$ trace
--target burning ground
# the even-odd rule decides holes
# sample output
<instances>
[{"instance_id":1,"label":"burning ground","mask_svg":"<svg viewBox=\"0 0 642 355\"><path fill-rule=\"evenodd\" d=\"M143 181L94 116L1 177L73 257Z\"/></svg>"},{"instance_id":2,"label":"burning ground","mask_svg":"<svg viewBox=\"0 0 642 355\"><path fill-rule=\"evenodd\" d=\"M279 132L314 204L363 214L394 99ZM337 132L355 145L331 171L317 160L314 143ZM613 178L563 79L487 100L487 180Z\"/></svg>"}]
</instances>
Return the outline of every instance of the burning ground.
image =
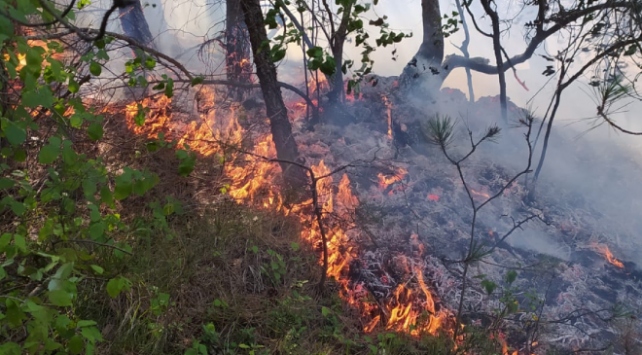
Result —
<instances>
[{"instance_id":1,"label":"burning ground","mask_svg":"<svg viewBox=\"0 0 642 355\"><path fill-rule=\"evenodd\" d=\"M361 329L366 333L390 330L416 336L427 333L453 335L462 286L462 259L468 249L473 212L460 175L437 147L430 145L421 122L437 113L461 118L450 152L462 156L468 149L466 126L476 135L494 122L499 107L495 98L483 98L471 105L459 91L445 90L441 98L427 107L396 96L395 79L380 79L381 85L365 87L359 98L351 97L348 107L328 123L305 130L305 104L292 99L289 103L300 150L316 177L327 176L317 182L318 208L322 213L322 224L315 220L312 199L297 205L286 205L277 188L279 167L268 159L274 156L274 150L262 110L231 102L211 88L202 88L196 96L196 110L185 110L192 103L148 98L141 105L148 110L144 125L136 124L137 103L128 104L126 111L127 128L139 136L151 139L161 133L181 147L185 143L203 159L214 159L216 168L204 167L191 175L200 180L197 201L211 204L213 195L295 218L301 225L300 237L322 255L321 233L327 238L328 276L334 280L330 288L356 313ZM615 203L593 190L615 194L620 188L639 189L629 182L614 179L610 185L584 192L554 172L559 165L588 170L575 162L588 160L591 166L606 166L624 176L628 169L594 153L589 143L574 142L575 150L554 156L546 177L539 182L537 200L527 199L528 188L520 178L502 190L528 159L523 126L507 124L498 142L485 144L463 164L462 175L476 204L501 191L501 195L477 214L475 238L481 246L492 246L494 251L470 267L461 321L468 326L493 327L503 353L545 353L549 350L594 352L614 346L616 352L623 352L624 337L635 337L637 322L625 333L622 324L631 320L639 306L642 276L627 249L638 248L639 221L631 218L625 225L600 209ZM505 307L507 294L518 306L500 320L497 312ZM506 238L502 238L517 222L531 215L533 219ZM570 140L561 133L553 138L558 153ZM508 269L518 272L515 282L506 282ZM525 111L513 106L511 110L516 121ZM216 184L207 185L207 174L217 175ZM489 292L489 281L498 286ZM582 187L593 184L585 178Z\"/></svg>"}]
</instances>

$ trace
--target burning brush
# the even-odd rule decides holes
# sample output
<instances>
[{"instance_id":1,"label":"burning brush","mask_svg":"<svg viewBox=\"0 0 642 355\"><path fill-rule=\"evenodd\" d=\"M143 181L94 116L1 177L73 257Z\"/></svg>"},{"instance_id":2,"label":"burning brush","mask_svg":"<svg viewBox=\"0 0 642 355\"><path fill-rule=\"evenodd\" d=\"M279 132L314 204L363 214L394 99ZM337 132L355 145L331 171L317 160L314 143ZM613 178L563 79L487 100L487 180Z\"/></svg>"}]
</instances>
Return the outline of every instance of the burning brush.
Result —
<instances>
[{"instance_id":1,"label":"burning brush","mask_svg":"<svg viewBox=\"0 0 642 355\"><path fill-rule=\"evenodd\" d=\"M350 215L359 204L351 189L349 177L344 173L338 184L334 183L329 169L322 160L311 168L316 176L327 176L317 182L318 206L322 212L326 238L327 258L321 257L319 263L327 266L326 274L340 286L340 297L363 316L364 332L371 332L380 327L417 336L424 333L437 334L452 316L446 309L439 309L424 276L423 256L425 248L416 235L411 236L411 245L418 251L413 258L403 257L409 274L405 282L397 282L382 270L377 271L384 277L375 281L368 278L356 280L350 276L356 274L351 268L360 257L354 241L359 235ZM127 127L139 135L155 138L162 134L178 142L178 146L189 145L192 150L204 156L219 154L225 145L239 144L243 138L249 135L238 122L234 111L226 113L212 109L206 114L201 115L200 123L193 121L186 123L172 117L171 99L164 97L155 101L146 98L142 103L131 103L126 109ZM224 166L224 173L232 182L228 191L229 195L239 203L247 203L278 211L297 214L303 224L311 227L302 231L301 238L316 246L322 238L319 224L310 222L310 216L303 207L312 204L311 199L302 203L300 207L285 211L280 193L271 189L266 195L265 186L273 186L279 171L278 165L261 158L276 157L271 135L259 136L251 154L232 153L233 157ZM379 188L385 190L402 180L408 172L399 167L390 175L378 174ZM372 283L385 283L385 297L376 296L373 303ZM213 92L208 91L211 95L202 96L202 100L215 100ZM374 268L382 268L381 263Z\"/></svg>"},{"instance_id":2,"label":"burning brush","mask_svg":"<svg viewBox=\"0 0 642 355\"><path fill-rule=\"evenodd\" d=\"M608 263L620 269L624 269L624 264L614 256L607 245L603 244L592 243L591 248L593 249L599 253L605 258Z\"/></svg>"}]
</instances>

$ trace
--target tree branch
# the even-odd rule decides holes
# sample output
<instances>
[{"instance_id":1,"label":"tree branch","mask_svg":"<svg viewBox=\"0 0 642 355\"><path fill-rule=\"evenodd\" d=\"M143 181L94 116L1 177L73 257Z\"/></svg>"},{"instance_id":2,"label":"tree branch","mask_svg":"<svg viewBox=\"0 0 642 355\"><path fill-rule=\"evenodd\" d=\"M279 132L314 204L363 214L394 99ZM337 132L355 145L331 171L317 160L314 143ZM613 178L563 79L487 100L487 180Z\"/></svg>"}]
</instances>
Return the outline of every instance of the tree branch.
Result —
<instances>
[{"instance_id":1,"label":"tree branch","mask_svg":"<svg viewBox=\"0 0 642 355\"><path fill-rule=\"evenodd\" d=\"M506 62L511 64L501 68L485 63L477 58L466 59L465 57L458 55L451 55L447 56L442 66L448 70L461 67L468 68L475 71L486 74L498 74L500 70L505 71L512 67L525 62L531 58L537 48L549 37L568 25L578 20L583 17L605 9L630 9L636 7L635 2L631 1L623 1L615 2L607 1L604 3L588 7L584 9L564 13L564 17L554 20L555 24L547 29L543 30L543 24L538 27L535 35L528 44L525 50L520 54L513 56Z\"/></svg>"}]
</instances>

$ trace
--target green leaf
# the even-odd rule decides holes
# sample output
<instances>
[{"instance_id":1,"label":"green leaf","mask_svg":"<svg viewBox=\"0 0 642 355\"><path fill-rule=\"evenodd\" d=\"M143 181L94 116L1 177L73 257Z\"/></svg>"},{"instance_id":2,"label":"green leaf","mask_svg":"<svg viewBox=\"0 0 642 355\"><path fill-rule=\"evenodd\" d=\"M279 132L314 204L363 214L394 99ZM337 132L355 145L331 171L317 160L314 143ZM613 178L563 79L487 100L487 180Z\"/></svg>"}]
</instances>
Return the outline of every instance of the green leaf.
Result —
<instances>
[{"instance_id":1,"label":"green leaf","mask_svg":"<svg viewBox=\"0 0 642 355\"><path fill-rule=\"evenodd\" d=\"M508 284L512 284L516 279L517 275L517 273L515 270L511 270L507 272L506 277L506 281Z\"/></svg>"},{"instance_id":2,"label":"green leaf","mask_svg":"<svg viewBox=\"0 0 642 355\"><path fill-rule=\"evenodd\" d=\"M67 307L72 305L72 297L67 291L63 290L52 290L54 291L49 291L47 294L49 300L53 305L63 307Z\"/></svg>"},{"instance_id":3,"label":"green leaf","mask_svg":"<svg viewBox=\"0 0 642 355\"><path fill-rule=\"evenodd\" d=\"M141 126L144 124L146 116L146 110L140 103L138 104L137 105L137 112L134 118L135 123L139 126Z\"/></svg>"},{"instance_id":4,"label":"green leaf","mask_svg":"<svg viewBox=\"0 0 642 355\"><path fill-rule=\"evenodd\" d=\"M67 348L71 354L76 355L81 354L83 350L84 346L84 342L81 336L79 335L75 335L68 341Z\"/></svg>"},{"instance_id":5,"label":"green leaf","mask_svg":"<svg viewBox=\"0 0 642 355\"><path fill-rule=\"evenodd\" d=\"M18 344L14 342L6 342L8 343L1 344L0 347L0 354L7 355L21 355L22 353L22 347Z\"/></svg>"},{"instance_id":6,"label":"green leaf","mask_svg":"<svg viewBox=\"0 0 642 355\"><path fill-rule=\"evenodd\" d=\"M60 153L60 139L54 140L55 136L50 139L50 143L42 147L38 155L38 159L39 163L44 164L50 164L54 162L58 157ZM57 142L59 144L54 144Z\"/></svg>"},{"instance_id":7,"label":"green leaf","mask_svg":"<svg viewBox=\"0 0 642 355\"><path fill-rule=\"evenodd\" d=\"M14 244L20 251L25 252L27 251L26 242L25 237L19 234L14 234Z\"/></svg>"},{"instance_id":8,"label":"green leaf","mask_svg":"<svg viewBox=\"0 0 642 355\"><path fill-rule=\"evenodd\" d=\"M42 60L43 62L42 54L44 51L44 49L40 47L30 47L25 54L25 65L21 71L22 71L21 75L29 73L36 77L40 77L40 72L42 68Z\"/></svg>"},{"instance_id":9,"label":"green leaf","mask_svg":"<svg viewBox=\"0 0 642 355\"><path fill-rule=\"evenodd\" d=\"M15 184L16 183L12 180L7 178L1 177L0 180L0 189L7 189L13 187Z\"/></svg>"},{"instance_id":10,"label":"green leaf","mask_svg":"<svg viewBox=\"0 0 642 355\"><path fill-rule=\"evenodd\" d=\"M77 322L77 328L82 328L92 326L96 326L97 324L97 322L92 320L81 320Z\"/></svg>"},{"instance_id":11,"label":"green leaf","mask_svg":"<svg viewBox=\"0 0 642 355\"><path fill-rule=\"evenodd\" d=\"M0 236L0 253L1 253L5 252L5 248L8 246L12 238L12 235L9 233L5 233Z\"/></svg>"},{"instance_id":12,"label":"green leaf","mask_svg":"<svg viewBox=\"0 0 642 355\"><path fill-rule=\"evenodd\" d=\"M196 161L196 156L192 153L188 152L184 150L177 150L176 154L179 160L179 164L178 171L181 176L188 176L194 169Z\"/></svg>"},{"instance_id":13,"label":"green leaf","mask_svg":"<svg viewBox=\"0 0 642 355\"><path fill-rule=\"evenodd\" d=\"M26 161L27 154L25 149L19 148L14 148L14 152L13 159L18 162L22 162Z\"/></svg>"},{"instance_id":14,"label":"green leaf","mask_svg":"<svg viewBox=\"0 0 642 355\"><path fill-rule=\"evenodd\" d=\"M69 92L73 93L77 93L79 91L79 87L80 87L79 83L74 80L73 78L69 78L68 88Z\"/></svg>"},{"instance_id":15,"label":"green leaf","mask_svg":"<svg viewBox=\"0 0 642 355\"><path fill-rule=\"evenodd\" d=\"M173 97L173 93L174 83L172 78L167 78L167 84L165 87L164 94L165 92L166 97L171 98Z\"/></svg>"},{"instance_id":16,"label":"green leaf","mask_svg":"<svg viewBox=\"0 0 642 355\"><path fill-rule=\"evenodd\" d=\"M497 286L494 282L487 280L483 280L482 279L481 284L485 289L488 295L492 294L496 288Z\"/></svg>"},{"instance_id":17,"label":"green leaf","mask_svg":"<svg viewBox=\"0 0 642 355\"><path fill-rule=\"evenodd\" d=\"M21 97L23 105L30 108L36 108L40 106L47 108L51 108L54 103L54 97L52 92L49 87L44 86L37 89L23 90Z\"/></svg>"},{"instance_id":18,"label":"green leaf","mask_svg":"<svg viewBox=\"0 0 642 355\"><path fill-rule=\"evenodd\" d=\"M73 271L73 265L75 265L71 262L69 262L61 265L56 272L55 277L55 278L62 279L68 279L71 275Z\"/></svg>"},{"instance_id":19,"label":"green leaf","mask_svg":"<svg viewBox=\"0 0 642 355\"><path fill-rule=\"evenodd\" d=\"M102 275L104 271L105 270L101 267L97 265L92 265L90 266L95 273L99 275Z\"/></svg>"},{"instance_id":20,"label":"green leaf","mask_svg":"<svg viewBox=\"0 0 642 355\"><path fill-rule=\"evenodd\" d=\"M70 118L70 123L73 128L79 128L81 127L83 122L83 118L81 115L77 114L73 114Z\"/></svg>"},{"instance_id":21,"label":"green leaf","mask_svg":"<svg viewBox=\"0 0 642 355\"><path fill-rule=\"evenodd\" d=\"M19 145L23 143L26 139L26 131L15 123L5 118L2 118L1 125L2 130L10 144L15 145Z\"/></svg>"},{"instance_id":22,"label":"green leaf","mask_svg":"<svg viewBox=\"0 0 642 355\"><path fill-rule=\"evenodd\" d=\"M89 178L87 178L82 181L82 186L84 195L88 200L92 201L94 200L94 196L97 190L97 186L95 181Z\"/></svg>"},{"instance_id":23,"label":"green leaf","mask_svg":"<svg viewBox=\"0 0 642 355\"><path fill-rule=\"evenodd\" d=\"M23 320L26 318L25 314L20 308L16 301L8 299L5 303L6 308L5 309L5 318L10 327L15 328L22 325Z\"/></svg>"},{"instance_id":24,"label":"green leaf","mask_svg":"<svg viewBox=\"0 0 642 355\"><path fill-rule=\"evenodd\" d=\"M323 49L320 47L316 46L309 49L306 52L307 55L312 58L322 58L323 56Z\"/></svg>"},{"instance_id":25,"label":"green leaf","mask_svg":"<svg viewBox=\"0 0 642 355\"><path fill-rule=\"evenodd\" d=\"M98 222L91 225L88 231L89 235L93 240L97 240L101 239L104 234L106 226L105 227L105 222L101 221Z\"/></svg>"},{"instance_id":26,"label":"green leaf","mask_svg":"<svg viewBox=\"0 0 642 355\"><path fill-rule=\"evenodd\" d=\"M195 86L202 83L204 80L205 79L201 76L197 77L196 77L191 80L191 86Z\"/></svg>"},{"instance_id":27,"label":"green leaf","mask_svg":"<svg viewBox=\"0 0 642 355\"><path fill-rule=\"evenodd\" d=\"M102 336L100 332L97 327L91 326L93 327L86 327L82 328L81 333L81 335L91 343L96 343L94 342L102 341Z\"/></svg>"},{"instance_id":28,"label":"green leaf","mask_svg":"<svg viewBox=\"0 0 642 355\"><path fill-rule=\"evenodd\" d=\"M100 192L101 202L107 205L111 205L113 203L114 199L114 195L111 191L107 186L103 186L105 187L102 187Z\"/></svg>"},{"instance_id":29,"label":"green leaf","mask_svg":"<svg viewBox=\"0 0 642 355\"><path fill-rule=\"evenodd\" d=\"M321 72L325 74L326 75L331 76L335 73L336 69L336 62L334 58L330 56L328 56L325 61L321 64L320 68Z\"/></svg>"},{"instance_id":30,"label":"green leaf","mask_svg":"<svg viewBox=\"0 0 642 355\"><path fill-rule=\"evenodd\" d=\"M108 280L110 281L107 284L106 289L110 297L114 298L118 296L123 290L128 290L131 286L131 282L127 279L123 277L119 277Z\"/></svg>"},{"instance_id":31,"label":"green leaf","mask_svg":"<svg viewBox=\"0 0 642 355\"><path fill-rule=\"evenodd\" d=\"M103 134L103 128L101 124L97 123L94 123L90 124L87 130L87 132L89 136L92 140L96 141L102 138Z\"/></svg>"},{"instance_id":32,"label":"green leaf","mask_svg":"<svg viewBox=\"0 0 642 355\"><path fill-rule=\"evenodd\" d=\"M281 61L284 58L286 54L286 50L278 47L273 47L270 53L271 61L273 62L277 62Z\"/></svg>"},{"instance_id":33,"label":"green leaf","mask_svg":"<svg viewBox=\"0 0 642 355\"><path fill-rule=\"evenodd\" d=\"M102 69L101 65L97 62L92 60L90 63L89 68L91 74L95 76L100 76L102 71Z\"/></svg>"},{"instance_id":34,"label":"green leaf","mask_svg":"<svg viewBox=\"0 0 642 355\"><path fill-rule=\"evenodd\" d=\"M325 318L326 317L331 314L331 310L328 308L324 306L322 308L322 314Z\"/></svg>"},{"instance_id":35,"label":"green leaf","mask_svg":"<svg viewBox=\"0 0 642 355\"><path fill-rule=\"evenodd\" d=\"M146 57L145 60L144 64L146 69L150 70L154 69L156 65L156 61L151 57Z\"/></svg>"},{"instance_id":36,"label":"green leaf","mask_svg":"<svg viewBox=\"0 0 642 355\"><path fill-rule=\"evenodd\" d=\"M130 196L132 192L132 188L133 188L131 181L127 182L124 181L120 183L116 182L116 185L114 190L113 197L116 200L122 200Z\"/></svg>"}]
</instances>

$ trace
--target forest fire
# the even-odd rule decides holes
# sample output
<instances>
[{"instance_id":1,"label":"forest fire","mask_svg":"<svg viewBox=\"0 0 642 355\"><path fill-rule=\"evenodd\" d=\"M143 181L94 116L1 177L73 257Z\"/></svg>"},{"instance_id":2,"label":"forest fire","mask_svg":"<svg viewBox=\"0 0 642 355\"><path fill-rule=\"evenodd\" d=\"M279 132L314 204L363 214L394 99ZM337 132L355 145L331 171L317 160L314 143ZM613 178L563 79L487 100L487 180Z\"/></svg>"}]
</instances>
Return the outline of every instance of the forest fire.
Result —
<instances>
[{"instance_id":1,"label":"forest fire","mask_svg":"<svg viewBox=\"0 0 642 355\"><path fill-rule=\"evenodd\" d=\"M486 199L487 199L491 197L489 193L482 191L478 191L474 189L470 189L470 191L472 195Z\"/></svg>"},{"instance_id":2,"label":"forest fire","mask_svg":"<svg viewBox=\"0 0 642 355\"><path fill-rule=\"evenodd\" d=\"M603 255L607 262L616 267L621 269L624 268L624 264L614 256L610 250L607 245L601 244L594 244L593 243L592 248L598 252L602 255Z\"/></svg>"},{"instance_id":3,"label":"forest fire","mask_svg":"<svg viewBox=\"0 0 642 355\"><path fill-rule=\"evenodd\" d=\"M641 276L634 254L639 248L640 165L626 141L598 150L591 139L570 141L575 132L558 125L591 116L590 130L606 128L639 137L622 108L639 101L637 92L614 90L634 82L636 68L624 64L640 58L641 26L619 26L617 32L603 32L604 24L638 23L635 2L598 0L551 7L522 2L519 8L483 7L426 0L412 10L396 11L394 2L268 2L240 0L205 9L197 3L159 3L151 14L141 2L105 4L41 2L39 7L9 1L1 12L3 73L0 180L2 225L0 256L20 266L3 268L2 312L25 316L0 321L9 341L0 348L22 352L51 346L103 351L213 352L263 348L268 353L315 349L340 352L528 355L601 349L614 353L642 353ZM40 313L59 319L87 319L84 327L55 327L35 338L27 331L43 325ZM511 69L518 84L528 91L525 78L543 85L532 98L511 90L504 74ZM593 88L595 105L575 105L560 97L575 97L587 85ZM523 43L503 41L507 21L528 32ZM540 55L548 42L567 33L555 56ZM493 61L490 41L494 50L510 44L512 55ZM465 42L445 47L446 38L461 29ZM400 42L418 31L424 35L411 49ZM116 341L130 336L134 326L140 343ZM165 278L179 267L183 277ZM496 76L499 88L485 83ZM477 149L486 140L497 146ZM517 106L532 101L534 109Z\"/></svg>"},{"instance_id":4,"label":"forest fire","mask_svg":"<svg viewBox=\"0 0 642 355\"><path fill-rule=\"evenodd\" d=\"M200 124L195 121L185 123L172 117L171 99L163 97L156 100L149 99L127 105L125 110L128 128L137 134L150 138L155 138L162 133L169 139L177 140L179 148L186 144L194 151L205 157L215 155L232 156L224 166L224 175L231 180L229 195L239 203L248 203L287 213L294 211L308 228L303 231L301 237L313 245L320 245L321 231L304 207L312 204L311 199L302 203L300 207L285 211L280 193L266 188L272 186L280 171L278 165L262 159L276 156L270 134L254 136L242 128L233 109L228 112L210 110L207 115L201 114ZM412 265L409 279L397 285L389 298L374 302L364 286L352 281L348 275L351 263L359 257L354 240L359 235L350 215L358 205L358 200L352 192L348 176L343 174L338 184L334 184L334 176L329 176L317 182L318 204L323 213L323 225L327 241L327 276L340 286L340 296L363 317L363 331L370 332L381 326L388 330L403 332L416 336L426 333L436 334L451 315L447 310L437 311L430 288L424 279L424 268L421 258L425 247L414 235L413 246L419 250L417 259L406 259L407 265ZM384 188L402 180L407 173L406 169L398 168L393 176L379 174L379 187ZM328 175L331 171L322 160L311 168L316 177ZM256 139L250 154L242 154L239 148L247 137ZM215 98L213 92L207 90L204 98L213 102ZM318 262L323 263L323 256ZM145 116L144 122L139 118Z\"/></svg>"},{"instance_id":5,"label":"forest fire","mask_svg":"<svg viewBox=\"0 0 642 355\"><path fill-rule=\"evenodd\" d=\"M314 75L311 79L308 84L308 90L309 90L311 94L320 93L327 90L329 88L329 84L325 75Z\"/></svg>"},{"instance_id":6,"label":"forest fire","mask_svg":"<svg viewBox=\"0 0 642 355\"><path fill-rule=\"evenodd\" d=\"M407 170L401 168L397 168L394 175L386 175L382 173L378 173L377 177L380 190L384 190L386 189L391 185L398 182L402 181L407 174Z\"/></svg>"}]
</instances>

